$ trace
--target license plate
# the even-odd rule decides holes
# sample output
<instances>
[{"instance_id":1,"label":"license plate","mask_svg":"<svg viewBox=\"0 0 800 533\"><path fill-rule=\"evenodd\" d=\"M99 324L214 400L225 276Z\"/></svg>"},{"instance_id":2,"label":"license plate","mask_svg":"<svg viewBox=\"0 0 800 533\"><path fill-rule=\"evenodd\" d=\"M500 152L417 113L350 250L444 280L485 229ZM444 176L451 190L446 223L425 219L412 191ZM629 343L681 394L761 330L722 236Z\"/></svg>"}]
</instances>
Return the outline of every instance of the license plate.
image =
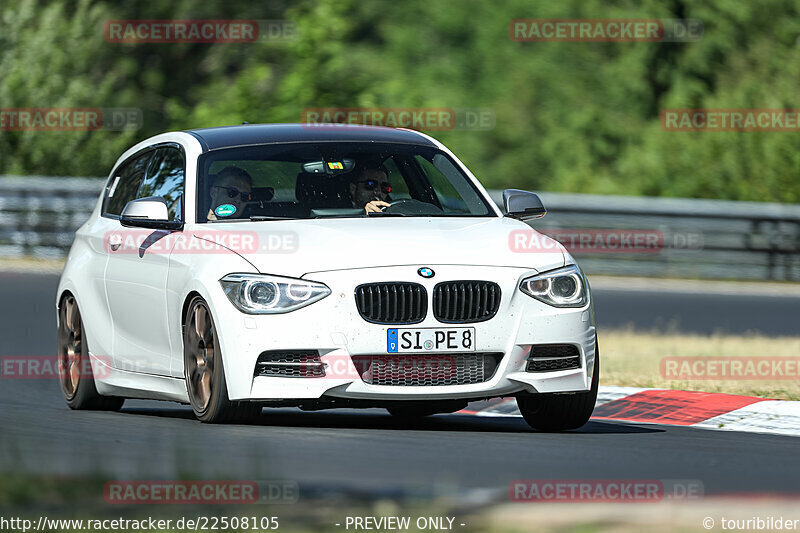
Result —
<instances>
[{"instance_id":1,"label":"license plate","mask_svg":"<svg viewBox=\"0 0 800 533\"><path fill-rule=\"evenodd\" d=\"M393 328L387 330L387 353L438 352L475 352L475 328L411 328L405 329Z\"/></svg>"}]
</instances>

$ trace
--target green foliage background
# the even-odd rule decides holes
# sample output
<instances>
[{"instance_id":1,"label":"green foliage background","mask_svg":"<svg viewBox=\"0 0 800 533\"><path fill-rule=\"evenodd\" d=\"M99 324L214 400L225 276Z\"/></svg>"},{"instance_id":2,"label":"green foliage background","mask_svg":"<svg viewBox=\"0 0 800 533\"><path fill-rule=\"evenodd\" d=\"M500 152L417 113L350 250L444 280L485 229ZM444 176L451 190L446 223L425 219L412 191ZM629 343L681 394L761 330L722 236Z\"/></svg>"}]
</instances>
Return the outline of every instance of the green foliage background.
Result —
<instances>
[{"instance_id":1,"label":"green foliage background","mask_svg":"<svg viewBox=\"0 0 800 533\"><path fill-rule=\"evenodd\" d=\"M662 131L658 112L665 108L800 108L797 92L800 79L800 2L788 0L629 1L599 0L578 1L356 0L113 2L109 0L5 0L0 8L0 107L138 107L144 111L144 128L125 132L0 132L0 174L105 175L120 153L137 141L162 131L248 122L297 122L304 108L322 106L492 108L497 118L496 127L490 130L432 132L453 150L488 187L635 195L696 197L800 203L800 136L796 133L694 133ZM518 43L508 37L511 18L562 18L697 18L705 23L704 39L691 43ZM294 41L245 44L110 44L103 37L103 23L110 19L187 19L192 18L288 19L297 24L298 36Z\"/></svg>"}]
</instances>

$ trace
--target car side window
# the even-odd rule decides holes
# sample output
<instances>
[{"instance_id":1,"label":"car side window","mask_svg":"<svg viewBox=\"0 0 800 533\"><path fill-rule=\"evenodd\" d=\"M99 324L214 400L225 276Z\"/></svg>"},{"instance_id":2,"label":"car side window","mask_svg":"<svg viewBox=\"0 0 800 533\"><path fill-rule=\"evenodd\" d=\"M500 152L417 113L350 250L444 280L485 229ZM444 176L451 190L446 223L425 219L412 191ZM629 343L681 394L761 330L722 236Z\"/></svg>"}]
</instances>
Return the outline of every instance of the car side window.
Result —
<instances>
[{"instance_id":1,"label":"car side window","mask_svg":"<svg viewBox=\"0 0 800 533\"><path fill-rule=\"evenodd\" d=\"M127 203L136 198L137 193L144 178L148 165L153 154L152 149L125 162L117 169L109 183L106 193L102 214L104 216L108 215L119 216Z\"/></svg>"},{"instance_id":2,"label":"car side window","mask_svg":"<svg viewBox=\"0 0 800 533\"><path fill-rule=\"evenodd\" d=\"M182 201L184 193L185 165L185 158L181 150L173 147L165 147L158 150L138 191L137 198L156 197L163 197L167 202L170 221L182 220Z\"/></svg>"}]
</instances>

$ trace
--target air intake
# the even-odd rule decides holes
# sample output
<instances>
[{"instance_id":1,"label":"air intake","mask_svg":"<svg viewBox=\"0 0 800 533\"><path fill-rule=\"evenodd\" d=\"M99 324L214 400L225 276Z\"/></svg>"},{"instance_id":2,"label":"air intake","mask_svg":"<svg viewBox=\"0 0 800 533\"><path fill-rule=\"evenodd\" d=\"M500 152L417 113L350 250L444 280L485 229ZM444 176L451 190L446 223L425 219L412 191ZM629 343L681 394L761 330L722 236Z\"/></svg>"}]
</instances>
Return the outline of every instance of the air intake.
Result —
<instances>
[{"instance_id":1,"label":"air intake","mask_svg":"<svg viewBox=\"0 0 800 533\"><path fill-rule=\"evenodd\" d=\"M548 372L553 371L577 369L581 367L581 362L580 353L577 347L573 345L561 344L550 344L546 345L532 345L526 368L526 372Z\"/></svg>"},{"instance_id":2,"label":"air intake","mask_svg":"<svg viewBox=\"0 0 800 533\"><path fill-rule=\"evenodd\" d=\"M363 381L371 385L394 386L446 386L482 383L492 378L502 358L503 353L465 353L447 354L438 354L361 355L352 356L352 360Z\"/></svg>"},{"instance_id":3,"label":"air intake","mask_svg":"<svg viewBox=\"0 0 800 533\"><path fill-rule=\"evenodd\" d=\"M260 354L255 367L254 376L293 377L321 377L325 375L325 368L317 351L306 350L302 351L296 350L292 351L283 350L279 351L265 351Z\"/></svg>"}]
</instances>

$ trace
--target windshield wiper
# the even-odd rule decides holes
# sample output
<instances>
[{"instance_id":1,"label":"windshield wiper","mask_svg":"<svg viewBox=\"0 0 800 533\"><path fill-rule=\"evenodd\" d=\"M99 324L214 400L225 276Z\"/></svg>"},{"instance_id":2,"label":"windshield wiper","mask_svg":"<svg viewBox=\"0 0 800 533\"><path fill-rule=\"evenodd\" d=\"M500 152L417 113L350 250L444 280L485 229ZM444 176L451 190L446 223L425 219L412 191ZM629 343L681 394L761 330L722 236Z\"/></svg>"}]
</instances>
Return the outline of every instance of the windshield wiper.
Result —
<instances>
[{"instance_id":1,"label":"windshield wiper","mask_svg":"<svg viewBox=\"0 0 800 533\"><path fill-rule=\"evenodd\" d=\"M283 220L301 220L295 217L273 216L264 216L256 215L249 218L250 221L260 221Z\"/></svg>"},{"instance_id":2,"label":"windshield wiper","mask_svg":"<svg viewBox=\"0 0 800 533\"><path fill-rule=\"evenodd\" d=\"M382 212L371 212L367 213L367 217L400 217L413 216L404 213L394 212L390 213Z\"/></svg>"}]
</instances>

